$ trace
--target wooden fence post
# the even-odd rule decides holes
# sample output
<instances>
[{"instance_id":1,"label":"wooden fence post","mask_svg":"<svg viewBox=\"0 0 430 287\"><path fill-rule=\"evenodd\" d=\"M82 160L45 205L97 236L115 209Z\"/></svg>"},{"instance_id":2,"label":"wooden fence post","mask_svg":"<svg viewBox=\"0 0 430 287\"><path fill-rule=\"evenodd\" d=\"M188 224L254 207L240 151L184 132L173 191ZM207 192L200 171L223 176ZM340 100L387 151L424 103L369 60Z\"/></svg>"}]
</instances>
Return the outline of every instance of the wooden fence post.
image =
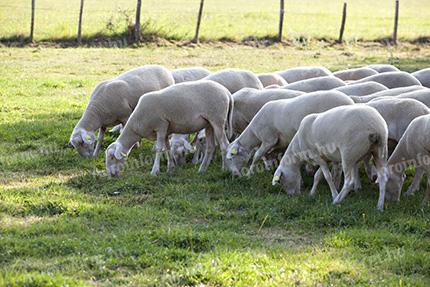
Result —
<instances>
[{"instance_id":1,"label":"wooden fence post","mask_svg":"<svg viewBox=\"0 0 430 287\"><path fill-rule=\"evenodd\" d=\"M31 10L32 8L31 15L31 23L30 32L29 41L32 42L33 42L34 30L35 14L35 0L32 0L32 5Z\"/></svg>"},{"instance_id":2,"label":"wooden fence post","mask_svg":"<svg viewBox=\"0 0 430 287\"><path fill-rule=\"evenodd\" d=\"M277 41L280 42L282 42L283 27L284 19L284 0L280 0L280 14L279 25L279 29Z\"/></svg>"},{"instance_id":3,"label":"wooden fence post","mask_svg":"<svg viewBox=\"0 0 430 287\"><path fill-rule=\"evenodd\" d=\"M84 4L84 0L81 0L80 5L79 19L78 24L78 30L77 41L79 45L81 44L82 40L82 20Z\"/></svg>"},{"instance_id":4,"label":"wooden fence post","mask_svg":"<svg viewBox=\"0 0 430 287\"><path fill-rule=\"evenodd\" d=\"M198 15L197 23L196 27L195 36L192 42L197 43L199 43L199 37L201 21L203 10L204 4L204 0L200 0L200 5Z\"/></svg>"},{"instance_id":5,"label":"wooden fence post","mask_svg":"<svg viewBox=\"0 0 430 287\"><path fill-rule=\"evenodd\" d=\"M336 42L341 43L343 42L343 37L345 28L347 13L347 2L344 2L343 6L343 10L341 26L338 41Z\"/></svg>"},{"instance_id":6,"label":"wooden fence post","mask_svg":"<svg viewBox=\"0 0 430 287\"><path fill-rule=\"evenodd\" d=\"M134 37L136 42L140 42L140 24L141 6L141 0L137 0L136 18L135 23L135 33Z\"/></svg>"},{"instance_id":7,"label":"wooden fence post","mask_svg":"<svg viewBox=\"0 0 430 287\"><path fill-rule=\"evenodd\" d=\"M395 3L395 16L394 23L393 40L393 44L396 45L397 45L397 38L398 30L399 12L399 0L396 0Z\"/></svg>"}]
</instances>

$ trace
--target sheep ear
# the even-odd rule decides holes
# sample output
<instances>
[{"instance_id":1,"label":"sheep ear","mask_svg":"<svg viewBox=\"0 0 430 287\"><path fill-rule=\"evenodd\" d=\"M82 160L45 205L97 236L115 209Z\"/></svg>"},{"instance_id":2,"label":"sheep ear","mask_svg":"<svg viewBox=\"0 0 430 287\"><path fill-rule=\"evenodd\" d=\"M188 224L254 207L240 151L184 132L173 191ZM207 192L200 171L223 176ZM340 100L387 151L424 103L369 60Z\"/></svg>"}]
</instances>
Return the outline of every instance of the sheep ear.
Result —
<instances>
[{"instance_id":1,"label":"sheep ear","mask_svg":"<svg viewBox=\"0 0 430 287\"><path fill-rule=\"evenodd\" d=\"M275 185L280 183L280 181L282 173L279 169L277 169L273 177L272 181L272 185Z\"/></svg>"},{"instance_id":2,"label":"sheep ear","mask_svg":"<svg viewBox=\"0 0 430 287\"><path fill-rule=\"evenodd\" d=\"M82 139L85 144L89 144L89 145L93 143L93 137L91 135L84 131L82 131L81 134Z\"/></svg>"},{"instance_id":3,"label":"sheep ear","mask_svg":"<svg viewBox=\"0 0 430 287\"><path fill-rule=\"evenodd\" d=\"M125 153L121 150L121 146L115 145L114 157L118 160L122 160L120 159L127 157L127 154Z\"/></svg>"}]
</instances>

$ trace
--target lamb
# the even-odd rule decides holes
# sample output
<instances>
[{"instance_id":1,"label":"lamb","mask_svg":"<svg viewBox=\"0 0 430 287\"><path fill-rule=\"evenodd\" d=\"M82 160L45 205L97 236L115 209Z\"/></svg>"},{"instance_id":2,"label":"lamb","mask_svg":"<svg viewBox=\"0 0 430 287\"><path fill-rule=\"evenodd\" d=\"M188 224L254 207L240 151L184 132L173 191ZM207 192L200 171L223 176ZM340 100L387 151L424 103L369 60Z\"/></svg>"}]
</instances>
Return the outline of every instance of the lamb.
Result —
<instances>
[{"instance_id":1,"label":"lamb","mask_svg":"<svg viewBox=\"0 0 430 287\"><path fill-rule=\"evenodd\" d=\"M252 120L248 126L238 138L234 142L230 144L227 150L227 159L230 160L230 169L234 175L240 175L243 167L249 160L254 149L258 147L254 155L249 172L252 173L256 163L265 155L274 150L284 150L288 145L294 136L299 127L301 120L306 116L312 113L323 112L335 107L343 105L354 105L353 101L343 93L336 91L320 91L299 96L291 99L272 101L265 104Z\"/></svg>"},{"instance_id":2,"label":"lamb","mask_svg":"<svg viewBox=\"0 0 430 287\"><path fill-rule=\"evenodd\" d=\"M282 71L277 72L279 75L287 81L287 83L292 83L308 79L320 77L331 76L332 74L328 69L324 67L314 66L310 66L308 67L297 67Z\"/></svg>"},{"instance_id":3,"label":"lamb","mask_svg":"<svg viewBox=\"0 0 430 287\"><path fill-rule=\"evenodd\" d=\"M372 81L377 82L385 86L390 89L401 87L413 86L416 85L421 86L421 84L415 77L410 74L406 72L387 72L367 77L354 82L356 83L360 83Z\"/></svg>"},{"instance_id":4,"label":"lamb","mask_svg":"<svg viewBox=\"0 0 430 287\"><path fill-rule=\"evenodd\" d=\"M194 150L191 144L188 140L189 135L187 134L172 134L169 141L170 148L170 152L174 161L177 165L181 165L185 164L186 160L186 155Z\"/></svg>"},{"instance_id":5,"label":"lamb","mask_svg":"<svg viewBox=\"0 0 430 287\"><path fill-rule=\"evenodd\" d=\"M273 85L284 86L288 84L287 81L278 74L274 73L266 73L264 74L258 74L257 76L265 88L269 87Z\"/></svg>"},{"instance_id":6,"label":"lamb","mask_svg":"<svg viewBox=\"0 0 430 287\"><path fill-rule=\"evenodd\" d=\"M367 77L370 76L378 74L378 72L373 69L365 67L361 67L363 68L357 68L344 70L338 71L333 73L334 76L344 81L354 81L362 79Z\"/></svg>"},{"instance_id":7,"label":"lamb","mask_svg":"<svg viewBox=\"0 0 430 287\"><path fill-rule=\"evenodd\" d=\"M160 170L160 156L167 148L168 172L173 171L174 163L169 150L168 136L172 133L185 134L195 133L205 128L206 133L206 152L202 163L198 172L205 172L213 157L216 139L220 146L224 163L224 157L228 144L225 127L228 121L228 130L232 130L232 120L233 104L229 91L221 85L213 81L202 80L198 81L181 83L157 92L153 92L143 95L118 139L106 149L106 166L107 174L113 176L119 176L131 149L142 138L156 139L155 149L156 155L151 173L154 177Z\"/></svg>"},{"instance_id":8,"label":"lamb","mask_svg":"<svg viewBox=\"0 0 430 287\"><path fill-rule=\"evenodd\" d=\"M255 74L249 71L237 69L226 69L212 74L204 78L206 80L211 80L219 83L225 87L229 90L231 94L233 94L243 88L249 87L247 88L263 89L263 86L261 82Z\"/></svg>"},{"instance_id":9,"label":"lamb","mask_svg":"<svg viewBox=\"0 0 430 287\"><path fill-rule=\"evenodd\" d=\"M91 96L89 103L83 115L75 127L70 138L70 143L78 152L82 157L96 157L99 153L106 129L106 128L120 124L125 125L133 110L137 104L140 97L145 93L159 90L174 84L174 80L170 71L163 67L158 65L145 65L122 74L114 79L102 82L96 87ZM94 149L95 139L95 131L99 129L97 144Z\"/></svg>"},{"instance_id":10,"label":"lamb","mask_svg":"<svg viewBox=\"0 0 430 287\"><path fill-rule=\"evenodd\" d=\"M335 88L335 90L339 91L351 96L364 96L376 93L377 92L388 90L387 87L386 87L381 84L374 82L364 82L366 83L352 84Z\"/></svg>"},{"instance_id":11,"label":"lamb","mask_svg":"<svg viewBox=\"0 0 430 287\"><path fill-rule=\"evenodd\" d=\"M325 77L314 78L291 83L281 88L283 89L296 90L305 92L309 93L312 92L325 90L329 90L343 86L347 85L341 80L335 77L331 76L327 76Z\"/></svg>"},{"instance_id":12,"label":"lamb","mask_svg":"<svg viewBox=\"0 0 430 287\"><path fill-rule=\"evenodd\" d=\"M204 68L200 67L194 67L190 68L185 68L177 69L172 71L172 75L176 84L184 82L192 81L196 81L204 78L210 75L210 71Z\"/></svg>"},{"instance_id":13,"label":"lamb","mask_svg":"<svg viewBox=\"0 0 430 287\"><path fill-rule=\"evenodd\" d=\"M415 78L419 80L422 85L428 88L430 88L430 68L426 68L413 73L412 74Z\"/></svg>"},{"instance_id":14,"label":"lamb","mask_svg":"<svg viewBox=\"0 0 430 287\"><path fill-rule=\"evenodd\" d=\"M234 135L239 135L248 125L257 113L267 102L276 100L293 98L305 94L299 91L279 89L259 90L248 88L244 88L233 95L235 106L233 114L233 131Z\"/></svg>"},{"instance_id":15,"label":"lamb","mask_svg":"<svg viewBox=\"0 0 430 287\"><path fill-rule=\"evenodd\" d=\"M398 68L392 65L386 64L371 64L373 65L369 65L366 67L372 69L380 73L392 72L396 72L400 71Z\"/></svg>"},{"instance_id":16,"label":"lamb","mask_svg":"<svg viewBox=\"0 0 430 287\"><path fill-rule=\"evenodd\" d=\"M430 198L430 134L427 132L430 128L430 115L424 115L413 120L408 127L393 153L388 160L389 174L387 185L387 200L399 201L402 187L405 179L405 171L409 166L414 165L416 166L416 173L413 181L407 192L409 195L419 188L420 181L423 174L427 174L427 187L423 201L423 204L427 204Z\"/></svg>"},{"instance_id":17,"label":"lamb","mask_svg":"<svg viewBox=\"0 0 430 287\"><path fill-rule=\"evenodd\" d=\"M388 131L386 123L380 114L373 108L363 105L347 105L334 108L323 113L309 115L303 119L297 132L284 155L279 166L274 174L272 184L280 183L289 194L294 194L300 191L300 169L302 164L306 162L320 167L330 188L334 204L340 203L346 196L354 184L357 173L357 164L364 156L373 155L378 175L379 191L378 209L383 210L387 172L386 164ZM345 179L341 192L338 194L328 167L328 161L335 163L341 163ZM313 181L319 181L316 177Z\"/></svg>"},{"instance_id":18,"label":"lamb","mask_svg":"<svg viewBox=\"0 0 430 287\"><path fill-rule=\"evenodd\" d=\"M351 96L351 97L355 103L366 103L372 100L377 98L388 97L394 97L402 94L407 93L414 91L425 89L425 87L421 86L417 86L415 85L413 86L396 88L383 91L368 95L369 96Z\"/></svg>"}]
</instances>

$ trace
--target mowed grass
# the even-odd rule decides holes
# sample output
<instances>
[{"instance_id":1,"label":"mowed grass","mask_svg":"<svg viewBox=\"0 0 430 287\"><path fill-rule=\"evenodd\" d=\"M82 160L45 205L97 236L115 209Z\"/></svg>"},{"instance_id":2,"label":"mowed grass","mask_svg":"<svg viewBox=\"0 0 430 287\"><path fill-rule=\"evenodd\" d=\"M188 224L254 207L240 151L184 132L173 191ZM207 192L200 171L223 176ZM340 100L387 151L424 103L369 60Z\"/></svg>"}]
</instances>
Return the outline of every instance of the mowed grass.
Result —
<instances>
[{"instance_id":1,"label":"mowed grass","mask_svg":"<svg viewBox=\"0 0 430 287\"><path fill-rule=\"evenodd\" d=\"M0 48L0 286L74 286L83 285L118 286L288 286L292 285L311 286L429 286L430 280L430 207L421 208L422 191L413 197L403 196L399 204L388 203L384 214L376 211L377 189L362 176L364 187L360 193L350 195L341 206L332 206L328 189L324 183L313 200L307 195L312 179L307 177L303 196L289 197L278 187L271 186L271 172L261 172L250 178L232 179L228 173L221 171L219 158L210 168L208 173L200 175L192 164L176 169L173 175L162 174L155 178L149 176L151 162L137 160L141 157L152 156L151 143L146 141L140 148L132 151L129 162L133 162L121 179L110 179L99 173L105 167L103 154L95 160L84 160L67 146L69 135L84 110L90 94L96 84L138 65L158 63L171 68L201 65L213 70L229 67L247 68L257 72L273 71L299 65L322 64L334 70L372 63L394 63L404 70L411 71L430 66L430 49L420 46L402 46L393 51L378 46L364 47L347 46L340 50L315 44L311 47L292 47L274 46L262 49L232 45L204 45L198 48L148 47L137 49L84 49ZM115 139L116 135L108 135L103 150Z\"/></svg>"},{"instance_id":2,"label":"mowed grass","mask_svg":"<svg viewBox=\"0 0 430 287\"><path fill-rule=\"evenodd\" d=\"M201 30L202 39L211 40L228 39L237 41L249 37L263 37L277 35L279 14L279 1L237 0L238 1L219 0L215 1L206 1ZM307 0L292 0L285 3L285 35L288 39L307 38L316 38L337 39L339 31L343 1ZM166 1L144 0L142 6L143 32L171 39L190 40L194 34L199 0L170 0ZM375 40L392 36L394 23L394 0L371 1L367 0L355 0L348 3L348 16L345 37L348 41L363 40ZM123 32L129 23L134 21L135 1L121 0L116 1L108 0L104 1L86 0L83 20L83 36L89 38L97 34L111 36ZM37 0L35 40L75 39L76 35L80 1L52 0ZM430 25L430 2L426 0L401 1L400 14L399 39L410 40L429 35ZM30 1L2 0L0 4L0 37L8 39L18 36L28 36L30 24Z\"/></svg>"}]
</instances>

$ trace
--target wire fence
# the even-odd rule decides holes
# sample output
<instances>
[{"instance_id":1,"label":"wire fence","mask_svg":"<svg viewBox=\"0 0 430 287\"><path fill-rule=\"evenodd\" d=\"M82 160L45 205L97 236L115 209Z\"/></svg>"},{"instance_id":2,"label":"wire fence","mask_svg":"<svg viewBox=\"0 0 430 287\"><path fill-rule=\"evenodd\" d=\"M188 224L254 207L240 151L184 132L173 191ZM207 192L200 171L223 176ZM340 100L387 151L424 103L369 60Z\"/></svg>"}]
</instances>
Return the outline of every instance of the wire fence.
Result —
<instances>
[{"instance_id":1,"label":"wire fence","mask_svg":"<svg viewBox=\"0 0 430 287\"><path fill-rule=\"evenodd\" d=\"M348 33L348 21L350 16L357 17L350 10L350 5L345 1L339 1L335 4L320 0L321 9L330 13L315 16L315 8L309 6L309 12L305 11L306 6L301 6L302 10L297 11L290 7L291 1L277 0L267 1L267 5L250 1L233 5L229 5L227 0L220 1L219 8L214 8L217 4L210 0L194 0L148 1L142 0L142 8L137 10L139 0L120 0L115 7L115 1L96 4L93 0L78 0L71 2L67 2L44 0L34 0L23 2L0 3L0 22L12 24L0 31L0 39L16 38L17 34L27 40L24 23L32 23L27 35L30 42L34 42L34 37L37 33L44 34L45 38L56 38L55 31L50 27L56 18L60 22L56 28L60 32L57 38L70 38L63 35L70 35L75 31L76 42L81 43L82 34L87 36L105 30L114 30L112 26L122 26L115 28L131 34L133 41L138 42L142 39L139 34L147 32L150 27L152 33L159 33L163 29L171 34L175 34L174 39L187 38L198 43L201 36L206 38L205 34L200 31L211 20L211 30L223 30L225 26L241 33L246 27L235 28L232 23L236 24L232 18L245 22L241 25L252 25L262 27L257 36L271 35L273 40L281 42L284 38L288 27L294 25L299 13L309 20L301 20L305 31L308 27L308 23L318 16L318 21L325 17L330 24L325 26L330 30L330 35L340 43L344 43L344 35ZM401 18L400 4L399 0L385 0L391 4L384 7L384 14L380 17L385 23L384 34L391 29L390 36L386 37L392 44L397 44L399 32L399 22ZM302 0L310 4L319 1ZM166 24L160 24L161 18ZM142 23L140 14L145 19ZM112 31L105 36L113 35ZM312 27L319 26L315 22ZM115 21L123 24L114 24ZM385 24L391 21L391 25ZM221 34L217 31L216 36ZM50 29L49 33L44 31ZM325 34L321 33L323 39Z\"/></svg>"}]
</instances>

